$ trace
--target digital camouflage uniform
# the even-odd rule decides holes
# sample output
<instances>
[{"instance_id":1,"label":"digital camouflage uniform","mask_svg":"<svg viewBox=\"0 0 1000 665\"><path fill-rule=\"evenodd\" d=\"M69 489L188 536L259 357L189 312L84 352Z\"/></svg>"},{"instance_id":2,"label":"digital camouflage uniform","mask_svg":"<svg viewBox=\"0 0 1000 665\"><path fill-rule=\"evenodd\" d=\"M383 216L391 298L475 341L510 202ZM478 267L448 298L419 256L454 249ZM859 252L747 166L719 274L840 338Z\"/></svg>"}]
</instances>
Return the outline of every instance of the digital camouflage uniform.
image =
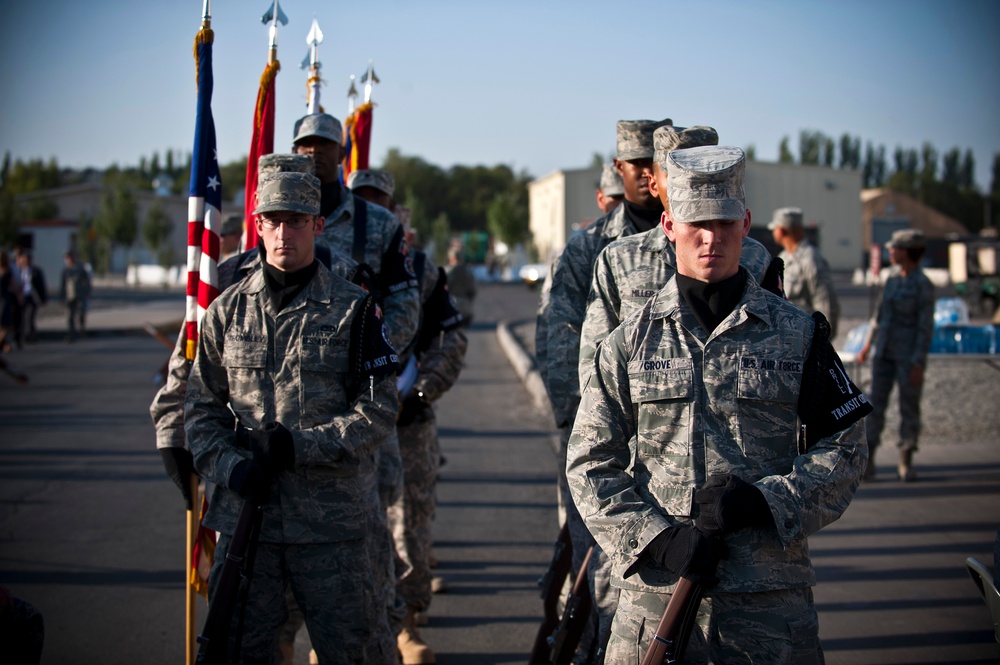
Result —
<instances>
[{"instance_id":1,"label":"digital camouflage uniform","mask_svg":"<svg viewBox=\"0 0 1000 665\"><path fill-rule=\"evenodd\" d=\"M614 241L600 253L595 268L586 315L581 331L579 372L581 392L593 371L596 348L619 323L641 307L674 275L676 259L673 246L661 227L626 237ZM600 624L598 628L599 639L605 643L618 601L618 590L611 585L611 567L607 556L598 544L590 561L592 593ZM758 283L762 283L771 263L771 256L764 246L750 238L744 238L741 263Z\"/></svg>"},{"instance_id":2,"label":"digital camouflage uniform","mask_svg":"<svg viewBox=\"0 0 1000 665\"><path fill-rule=\"evenodd\" d=\"M923 384L911 385L909 378L910 371L914 365L925 366L933 335L934 286L921 269L917 269L907 276L903 276L899 266L894 266L890 272L868 331L868 338L874 345L872 372L871 401L874 411L867 421L868 445L873 449L879 445L885 422L885 414L893 384L898 386L900 415L899 448L904 451L917 451L920 428L920 402Z\"/></svg>"},{"instance_id":3,"label":"digital camouflage uniform","mask_svg":"<svg viewBox=\"0 0 1000 665\"><path fill-rule=\"evenodd\" d=\"M289 584L305 613L313 645L322 662L392 662L394 649L368 554L372 511L377 511L375 451L393 427L396 411L394 378L397 360L375 305L363 290L319 266L314 277L286 308L277 313L270 302L260 270L219 296L206 311L187 391L185 429L199 475L217 485L204 524L221 533L209 587L214 591L243 500L227 486L234 467L251 453L236 444L235 426L257 429L270 422L280 422L293 433L295 468L278 474L265 507L254 574L246 610L243 649L249 662L269 662L286 615L285 584Z\"/></svg>"},{"instance_id":4,"label":"digital camouflage uniform","mask_svg":"<svg viewBox=\"0 0 1000 665\"><path fill-rule=\"evenodd\" d=\"M432 545L431 524L435 509L435 491L440 459L435 413L432 404L454 385L461 371L468 343L461 326L462 318L449 296L447 281L443 273L420 250L414 249L415 261L419 268L423 315L416 349L418 368L414 383L407 391L421 395L422 406L409 423L400 422L397 427L404 468L404 491L389 510L389 519L396 545L396 550L403 563L396 585L396 591L406 605L425 612L431 603L431 571L428 560Z\"/></svg>"},{"instance_id":5,"label":"digital camouflage uniform","mask_svg":"<svg viewBox=\"0 0 1000 665\"><path fill-rule=\"evenodd\" d=\"M815 613L800 590L816 583L808 552L807 537L843 514L854 493L867 458L863 428L859 421L818 441L804 454L797 453L797 409L804 365L815 328L811 317L748 280L740 304L710 335L703 330L689 306L680 299L674 278L640 310L609 335L598 350L597 371L588 384L570 444L567 474L573 495L592 533L611 558L614 584L623 589L612 630L607 663L639 662L677 578L667 570L643 559L644 548L667 526L693 523L693 493L710 475L735 474L756 486L768 501L777 529L745 529L726 536L728 558L719 563L719 583L706 601L687 655L696 662L706 662L706 639L715 663L743 662L741 653L749 630L772 631L777 620L791 636L790 643L814 654L819 647ZM760 613L764 598L768 607L799 607L788 620L765 613L739 625L736 643L729 641L743 603ZM736 614L730 620L707 623L716 597ZM806 662L786 654L761 654L761 662Z\"/></svg>"},{"instance_id":6,"label":"digital camouflage uniform","mask_svg":"<svg viewBox=\"0 0 1000 665\"><path fill-rule=\"evenodd\" d=\"M594 373L587 381L568 452L567 474L572 494L593 535L611 560L613 583L622 589L607 651L607 663L639 663L677 579L676 556L690 560L691 552L673 552L667 560L661 548L670 531L692 533L697 515L695 490L720 477L740 478L760 500L760 526L719 530L713 537L724 538L726 552L715 574L719 579L701 608L687 654L689 661L724 663L777 662L822 663L816 615L808 588L816 582L808 554L807 536L841 516L859 483L867 452L860 420L870 408L861 392L850 382L828 338L828 327L757 284L731 254L723 253L716 272L687 274L686 283L725 282L740 289L732 292L734 305L693 303L680 290L677 274L644 305L616 328L598 347ZM697 255L712 234L722 234L719 246L726 249L738 235L739 227L717 220L747 221L743 183L746 155L739 149L709 145L669 152L668 175L672 225L712 223L707 229L684 230L686 267L697 272ZM717 319L707 331L696 312L707 306Z\"/></svg>"},{"instance_id":7,"label":"digital camouflage uniform","mask_svg":"<svg viewBox=\"0 0 1000 665\"><path fill-rule=\"evenodd\" d=\"M563 250L553 263L542 290L536 325L535 359L549 396L559 434L559 455L557 461L557 485L561 520L564 513L572 545L572 572L577 573L594 539L588 531L570 497L565 475L566 450L580 398L578 371L581 335L595 262L601 251L612 241L638 233L638 227L626 212L626 205L622 204L600 218L582 232L571 237ZM670 120L658 121L618 121L616 128L618 160L648 159L653 157L652 133L658 127L671 124ZM582 636L574 662L585 661L590 658L591 645L595 639L596 614Z\"/></svg>"},{"instance_id":8,"label":"digital camouflage uniform","mask_svg":"<svg viewBox=\"0 0 1000 665\"><path fill-rule=\"evenodd\" d=\"M803 238L793 252L784 249L778 256L784 261L784 288L787 299L793 304L808 313L818 311L824 314L831 326L832 336L836 338L840 309L829 265L819 252L807 239Z\"/></svg>"}]
</instances>

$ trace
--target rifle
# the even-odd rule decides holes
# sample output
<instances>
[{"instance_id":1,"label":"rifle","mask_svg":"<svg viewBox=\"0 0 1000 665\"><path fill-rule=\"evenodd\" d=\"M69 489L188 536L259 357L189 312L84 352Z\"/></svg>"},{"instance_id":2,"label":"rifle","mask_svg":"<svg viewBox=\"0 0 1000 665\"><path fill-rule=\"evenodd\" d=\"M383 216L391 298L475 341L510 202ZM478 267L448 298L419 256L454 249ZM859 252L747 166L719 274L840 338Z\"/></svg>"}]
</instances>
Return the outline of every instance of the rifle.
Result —
<instances>
[{"instance_id":1,"label":"rifle","mask_svg":"<svg viewBox=\"0 0 1000 665\"><path fill-rule=\"evenodd\" d=\"M565 523L559 533L548 569L543 577L538 580L544 611L543 620L535 639L528 665L548 665L550 652L548 640L559 622L558 603L563 585L570 572L572 560L572 547L568 527Z\"/></svg>"},{"instance_id":2,"label":"rifle","mask_svg":"<svg viewBox=\"0 0 1000 665\"><path fill-rule=\"evenodd\" d=\"M197 639L200 646L196 661L200 665L225 665L230 662L228 650L230 639L230 632L234 612L239 611L239 620L234 641L233 662L238 660L242 638L243 616L253 570L253 565L263 513L259 502L247 499L244 504L221 571L219 584L213 597L202 633Z\"/></svg>"},{"instance_id":3,"label":"rifle","mask_svg":"<svg viewBox=\"0 0 1000 665\"><path fill-rule=\"evenodd\" d=\"M703 594L703 587L682 576L676 584L674 591L657 627L653 639L644 656L641 665L664 665L681 662Z\"/></svg>"},{"instance_id":4,"label":"rifle","mask_svg":"<svg viewBox=\"0 0 1000 665\"><path fill-rule=\"evenodd\" d=\"M587 571L594 548L592 545L588 550L579 570L558 627L547 640L550 647L550 662L556 665L569 665L573 657L591 613L592 601L588 581Z\"/></svg>"}]
</instances>

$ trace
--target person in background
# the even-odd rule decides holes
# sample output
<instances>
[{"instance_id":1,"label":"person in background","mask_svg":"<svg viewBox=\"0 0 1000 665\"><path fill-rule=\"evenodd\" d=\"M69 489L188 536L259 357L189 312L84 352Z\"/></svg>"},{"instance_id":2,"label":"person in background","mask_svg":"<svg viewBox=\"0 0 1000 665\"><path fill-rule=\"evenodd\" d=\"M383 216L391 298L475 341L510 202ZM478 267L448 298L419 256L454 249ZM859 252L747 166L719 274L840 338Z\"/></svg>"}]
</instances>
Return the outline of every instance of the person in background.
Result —
<instances>
[{"instance_id":1,"label":"person in background","mask_svg":"<svg viewBox=\"0 0 1000 665\"><path fill-rule=\"evenodd\" d=\"M11 345L7 338L8 334L15 330L18 313L20 296L20 287L16 276L11 267L9 255L6 251L0 250L0 352L5 353L11 351Z\"/></svg>"},{"instance_id":2,"label":"person in background","mask_svg":"<svg viewBox=\"0 0 1000 665\"><path fill-rule=\"evenodd\" d=\"M602 168L602 173L596 193L596 197L597 205L605 216L624 201L625 192L624 185L622 178L613 164L604 164Z\"/></svg>"},{"instance_id":3,"label":"person in background","mask_svg":"<svg viewBox=\"0 0 1000 665\"><path fill-rule=\"evenodd\" d=\"M861 363L872 357L872 379L870 399L874 411L867 421L867 434L870 451L865 480L874 479L876 472L874 458L885 423L885 414L893 385L898 386L900 419L898 477L905 483L916 479L912 461L917 448L920 430L920 404L927 358L933 336L934 286L918 265L926 249L926 236L919 230L905 229L894 232L888 244L892 266L857 359Z\"/></svg>"},{"instance_id":4,"label":"person in background","mask_svg":"<svg viewBox=\"0 0 1000 665\"><path fill-rule=\"evenodd\" d=\"M36 317L38 309L47 303L47 292L44 274L41 268L33 265L31 254L25 249L17 253L16 261L22 292L22 314L19 329L16 333L17 338L30 342L37 341Z\"/></svg>"},{"instance_id":5,"label":"person in background","mask_svg":"<svg viewBox=\"0 0 1000 665\"><path fill-rule=\"evenodd\" d=\"M833 338L837 335L840 307L829 266L819 251L805 236L802 209L793 207L776 209L768 226L772 233L774 240L782 249L778 257L784 261L784 274L783 285L786 297L790 302L810 314L818 310L825 316L831 327Z\"/></svg>"},{"instance_id":6,"label":"person in background","mask_svg":"<svg viewBox=\"0 0 1000 665\"><path fill-rule=\"evenodd\" d=\"M91 290L91 282L85 268L77 263L75 255L72 251L67 251L64 256L65 267L61 276L60 296L67 309L68 341L75 341L78 335L85 335L85 320L88 301Z\"/></svg>"},{"instance_id":7,"label":"person in background","mask_svg":"<svg viewBox=\"0 0 1000 665\"><path fill-rule=\"evenodd\" d=\"M223 222L220 234L220 251L219 262L220 264L232 257L238 255L240 251L240 246L244 229L243 216L235 214L226 216Z\"/></svg>"},{"instance_id":8,"label":"person in background","mask_svg":"<svg viewBox=\"0 0 1000 665\"><path fill-rule=\"evenodd\" d=\"M464 259L464 251L461 244L453 244L448 251L447 279L450 293L456 302L459 310L462 315L462 325L468 327L474 318L474 304L477 291L475 275Z\"/></svg>"}]
</instances>

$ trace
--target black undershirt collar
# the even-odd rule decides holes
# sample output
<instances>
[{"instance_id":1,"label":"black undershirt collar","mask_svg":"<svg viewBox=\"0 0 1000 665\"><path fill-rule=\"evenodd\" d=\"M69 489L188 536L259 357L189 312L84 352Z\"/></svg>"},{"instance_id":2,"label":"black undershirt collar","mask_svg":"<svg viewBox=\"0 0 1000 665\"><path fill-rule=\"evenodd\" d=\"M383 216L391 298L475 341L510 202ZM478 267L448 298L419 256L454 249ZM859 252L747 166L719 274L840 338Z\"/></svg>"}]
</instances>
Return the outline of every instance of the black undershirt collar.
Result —
<instances>
[{"instance_id":1,"label":"black undershirt collar","mask_svg":"<svg viewBox=\"0 0 1000 665\"><path fill-rule=\"evenodd\" d=\"M318 262L314 259L310 265L297 271L291 272L284 272L267 263L262 248L261 257L265 286L270 301L275 310L280 312L290 303L314 276L318 267Z\"/></svg>"},{"instance_id":2,"label":"black undershirt collar","mask_svg":"<svg viewBox=\"0 0 1000 665\"><path fill-rule=\"evenodd\" d=\"M642 232L647 231L659 225L661 218L663 207L657 199L657 206L652 208L647 208L626 200L622 203L625 207L625 213L635 226L638 232Z\"/></svg>"},{"instance_id":3,"label":"black undershirt collar","mask_svg":"<svg viewBox=\"0 0 1000 665\"><path fill-rule=\"evenodd\" d=\"M676 273L679 295L688 303L702 327L710 334L735 308L742 297L746 283L746 272L742 268L736 274L719 282L707 283Z\"/></svg>"}]
</instances>

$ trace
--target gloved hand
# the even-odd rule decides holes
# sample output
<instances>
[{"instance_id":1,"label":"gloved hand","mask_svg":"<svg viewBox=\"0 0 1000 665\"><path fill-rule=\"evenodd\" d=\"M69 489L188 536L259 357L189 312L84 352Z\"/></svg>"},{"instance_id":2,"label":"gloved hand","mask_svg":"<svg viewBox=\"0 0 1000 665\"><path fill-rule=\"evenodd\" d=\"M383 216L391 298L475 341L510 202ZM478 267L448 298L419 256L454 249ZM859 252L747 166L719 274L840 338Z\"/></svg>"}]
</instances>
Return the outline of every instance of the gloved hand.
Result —
<instances>
[{"instance_id":1,"label":"gloved hand","mask_svg":"<svg viewBox=\"0 0 1000 665\"><path fill-rule=\"evenodd\" d=\"M187 510L191 511L193 503L191 485L191 476L194 471L193 466L193 458L191 452L185 448L175 447L159 448L167 474L181 491Z\"/></svg>"},{"instance_id":2,"label":"gloved hand","mask_svg":"<svg viewBox=\"0 0 1000 665\"><path fill-rule=\"evenodd\" d=\"M690 526L682 525L666 529L650 542L646 550L654 561L662 565L675 574L707 587L714 586L718 581L716 570L719 560L726 557L726 547L719 537L707 535Z\"/></svg>"},{"instance_id":3,"label":"gloved hand","mask_svg":"<svg viewBox=\"0 0 1000 665\"><path fill-rule=\"evenodd\" d=\"M698 506L698 516L695 522L697 529L708 535L719 535L729 533L751 526L773 526L773 519L770 509L764 496L759 489L734 475L727 474L709 478L701 489L696 491L694 495L695 502Z\"/></svg>"},{"instance_id":4,"label":"gloved hand","mask_svg":"<svg viewBox=\"0 0 1000 665\"><path fill-rule=\"evenodd\" d=\"M239 462L231 472L228 484L229 488L236 492L245 499L261 504L266 502L274 478L272 474L254 460L245 459Z\"/></svg>"},{"instance_id":5,"label":"gloved hand","mask_svg":"<svg viewBox=\"0 0 1000 665\"><path fill-rule=\"evenodd\" d=\"M397 426L406 426L415 423L421 423L429 421L427 410L433 407L424 399L423 392L412 390L404 396L402 401L399 415L397 421Z\"/></svg>"},{"instance_id":6,"label":"gloved hand","mask_svg":"<svg viewBox=\"0 0 1000 665\"><path fill-rule=\"evenodd\" d=\"M246 430L249 441L249 448L253 453L255 461L267 470L275 474L281 471L290 470L294 464L294 445L291 431L279 423L271 422L256 430Z\"/></svg>"}]
</instances>

